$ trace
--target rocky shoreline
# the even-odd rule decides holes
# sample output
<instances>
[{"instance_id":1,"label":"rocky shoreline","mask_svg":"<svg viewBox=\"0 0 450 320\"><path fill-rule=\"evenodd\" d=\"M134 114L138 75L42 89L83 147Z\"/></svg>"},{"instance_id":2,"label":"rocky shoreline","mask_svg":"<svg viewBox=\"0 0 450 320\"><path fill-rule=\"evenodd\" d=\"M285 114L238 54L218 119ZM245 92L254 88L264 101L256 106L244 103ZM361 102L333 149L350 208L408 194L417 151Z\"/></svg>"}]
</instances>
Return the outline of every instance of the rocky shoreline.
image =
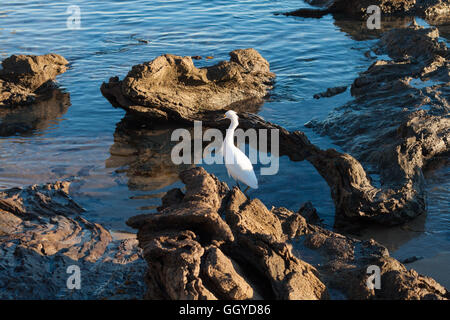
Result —
<instances>
[{"instance_id":1,"label":"rocky shoreline","mask_svg":"<svg viewBox=\"0 0 450 320\"><path fill-rule=\"evenodd\" d=\"M0 288L0 299L141 299L144 293L144 287L140 279L145 269L136 238L113 240L111 234L100 225L89 221L83 218L83 209L68 195L70 182L57 182L53 184L36 185L25 188L17 188L0 191ZM76 266L80 270L82 290L69 289L66 283L69 276L68 271L69 266Z\"/></svg>"},{"instance_id":2,"label":"rocky shoreline","mask_svg":"<svg viewBox=\"0 0 450 320\"><path fill-rule=\"evenodd\" d=\"M348 227L355 228L375 224L386 226L403 224L426 212L426 197L423 170L434 162L448 158L450 142L450 52L435 28L423 28L413 24L409 27L385 32L370 54L387 55L389 59L378 59L354 81L350 89L354 100L334 110L324 121L313 120L306 125L330 137L348 153L319 149L300 131L289 131L256 115L274 84L275 74L271 72L269 62L253 49L240 49L230 52L230 59L209 67L196 68L191 58L167 54L133 67L123 80L113 77L101 86L102 95L115 107L123 108L128 113L117 126L107 165L119 160L114 157L128 151L135 156L128 166L128 172L143 172L146 178L161 177L150 188L158 189L180 179L186 186L186 191L176 188L167 192L157 213L135 216L126 223L137 230L137 238L115 239L103 226L84 219L84 210L69 195L70 182L58 182L0 191L0 288L0 299L300 299L313 300L338 299L450 299L449 291L431 278L418 274L390 256L386 248L373 240L361 241L341 234ZM329 185L335 209L336 232L323 228L311 204L304 204L297 213L281 207L269 209L258 199L249 199L237 188L231 189L201 167L173 165L170 160L169 124L191 126L194 121L201 120L205 126L226 130L226 125L215 120L229 108L238 111L241 129L279 129L280 156L286 155L293 161L309 161ZM55 77L66 71L68 62L58 54L39 56L12 56L4 60L0 72L0 136L28 133L65 113L70 105L70 96L55 86ZM449 1L382 1L377 2L387 15L422 16L437 23L449 15ZM365 1L311 1L322 9L287 14L309 16L334 12L364 19ZM68 267L76 265L83 275L83 290L69 290L66 285ZM377 265L381 271L381 290L367 287L368 269ZM318 94L316 98L326 98L344 92L347 87L335 87ZM152 126L151 132L136 132L134 117ZM147 180L129 179L129 188L147 184ZM374 182L368 172L380 174L380 182ZM156 124L166 126L158 131ZM128 147L132 140L134 149Z\"/></svg>"},{"instance_id":3,"label":"rocky shoreline","mask_svg":"<svg viewBox=\"0 0 450 320\"><path fill-rule=\"evenodd\" d=\"M425 196L422 169L430 163L448 155L450 148L449 88L450 78L449 72L450 52L444 43L438 40L439 34L436 28L427 29L413 25L407 28L388 31L381 38L374 51L379 54L386 54L393 60L378 60L355 80L351 88L352 95L355 99L343 106L336 109L323 122L312 121L306 125L331 137L347 151L363 162L370 165L380 176L380 183L392 199L397 199L410 209L401 210L400 216L414 217L425 212ZM381 210L373 219L384 219L387 211Z\"/></svg>"},{"instance_id":4,"label":"rocky shoreline","mask_svg":"<svg viewBox=\"0 0 450 320\"><path fill-rule=\"evenodd\" d=\"M236 187L231 190L224 184L201 168L194 168L180 173L181 181L186 184L186 193L174 188L167 193L157 214L142 215L131 218L127 223L138 230L138 241L149 267L145 276L147 287L146 299L301 299L316 300L333 298L356 299L449 299L450 293L431 278L419 275L413 270L409 271L398 261L389 256L388 250L373 240L364 242L341 235L307 222L301 213L295 213L283 208L267 209L259 199L250 200ZM381 267L381 290L369 289L366 283L368 277L367 268L373 264ZM311 259L310 250L318 257Z\"/></svg>"},{"instance_id":5,"label":"rocky shoreline","mask_svg":"<svg viewBox=\"0 0 450 320\"><path fill-rule=\"evenodd\" d=\"M180 189L172 189L164 196L156 214L141 215L128 219L127 224L139 230L137 238L115 239L101 226L83 219L83 209L68 196L69 183L65 182L0 191L0 280L4 289L0 293L1 299L250 299L449 299L450 293L433 279L418 274L390 256L387 249L373 240L361 241L333 232L313 223L311 217L312 207L305 205L296 213L284 208L267 209L259 199L249 199L236 187L232 189L199 166L185 171L179 175L186 187L184 194ZM82 290L70 290L66 288L67 268L76 265L83 276ZM369 289L366 283L369 276L367 267L375 265L381 268L381 290Z\"/></svg>"},{"instance_id":6,"label":"rocky shoreline","mask_svg":"<svg viewBox=\"0 0 450 320\"><path fill-rule=\"evenodd\" d=\"M332 14L341 15L354 18L367 20L370 15L367 11L367 8L374 5L380 7L380 12L383 16L406 17L413 17L417 16L425 19L431 24L447 24L450 20L450 2L447 0L306 0L304 1L319 9L311 9L307 8L285 13L285 15L291 16L310 17L319 18L327 14Z\"/></svg>"}]
</instances>

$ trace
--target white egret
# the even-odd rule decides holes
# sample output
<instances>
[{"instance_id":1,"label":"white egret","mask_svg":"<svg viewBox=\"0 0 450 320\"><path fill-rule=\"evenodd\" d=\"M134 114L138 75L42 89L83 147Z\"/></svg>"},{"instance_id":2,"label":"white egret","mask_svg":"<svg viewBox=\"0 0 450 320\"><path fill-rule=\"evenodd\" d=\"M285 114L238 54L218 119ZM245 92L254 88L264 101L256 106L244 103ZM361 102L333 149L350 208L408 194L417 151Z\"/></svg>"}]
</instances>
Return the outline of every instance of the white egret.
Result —
<instances>
[{"instance_id":1,"label":"white egret","mask_svg":"<svg viewBox=\"0 0 450 320\"><path fill-rule=\"evenodd\" d=\"M230 127L227 129L226 136L220 151L223 155L228 174L231 177L236 181L239 188L239 180L248 186L244 192L245 193L249 187L256 189L258 188L258 182L251 162L247 156L238 148L234 144L234 134L238 124L238 116L235 111L230 110L225 113L224 118L230 119L231 121Z\"/></svg>"}]
</instances>

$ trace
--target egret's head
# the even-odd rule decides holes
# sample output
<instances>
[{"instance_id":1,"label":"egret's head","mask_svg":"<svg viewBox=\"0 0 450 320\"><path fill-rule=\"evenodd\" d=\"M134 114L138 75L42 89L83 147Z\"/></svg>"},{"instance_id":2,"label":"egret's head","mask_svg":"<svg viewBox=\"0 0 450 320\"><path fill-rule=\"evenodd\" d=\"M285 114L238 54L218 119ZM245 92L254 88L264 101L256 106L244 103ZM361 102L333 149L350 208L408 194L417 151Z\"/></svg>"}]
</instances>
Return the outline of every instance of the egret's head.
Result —
<instances>
[{"instance_id":1,"label":"egret's head","mask_svg":"<svg viewBox=\"0 0 450 320\"><path fill-rule=\"evenodd\" d=\"M226 118L232 120L232 121L235 120L237 121L238 120L238 116L236 112L232 110L230 110L225 113L224 118Z\"/></svg>"}]
</instances>

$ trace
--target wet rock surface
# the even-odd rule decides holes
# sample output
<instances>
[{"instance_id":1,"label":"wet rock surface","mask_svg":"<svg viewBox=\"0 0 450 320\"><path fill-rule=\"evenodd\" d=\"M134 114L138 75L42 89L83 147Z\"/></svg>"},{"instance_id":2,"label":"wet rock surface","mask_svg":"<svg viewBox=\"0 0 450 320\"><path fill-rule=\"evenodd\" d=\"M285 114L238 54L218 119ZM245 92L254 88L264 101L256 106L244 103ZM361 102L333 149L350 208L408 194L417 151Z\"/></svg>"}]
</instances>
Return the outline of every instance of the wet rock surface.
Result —
<instances>
[{"instance_id":1,"label":"wet rock surface","mask_svg":"<svg viewBox=\"0 0 450 320\"><path fill-rule=\"evenodd\" d=\"M374 201L379 201L379 206L369 214L369 220L394 224L398 221L414 217L425 212L424 180L422 170L428 163L448 156L450 142L449 91L450 78L449 59L450 54L445 44L438 40L439 33L436 28L426 29L413 25L408 28L392 30L384 34L374 51L379 54L383 53L389 55L392 60L378 60L355 80L351 88L354 99L347 104L334 110L325 121L312 121L307 126L315 128L319 132L330 136L345 150L370 167L373 173L378 173L383 192L376 191L371 196ZM350 218L352 213L348 211L342 214Z\"/></svg>"},{"instance_id":2,"label":"wet rock surface","mask_svg":"<svg viewBox=\"0 0 450 320\"><path fill-rule=\"evenodd\" d=\"M0 192L0 277L0 299L129 299L142 298L144 291L142 275L145 270L136 239L113 240L111 234L100 225L86 220L82 215L83 210L68 196L69 182L59 182L39 186L35 185L25 188L8 189ZM69 289L66 282L73 272L67 273L69 266L76 266L80 268L81 289Z\"/></svg>"},{"instance_id":3,"label":"wet rock surface","mask_svg":"<svg viewBox=\"0 0 450 320\"><path fill-rule=\"evenodd\" d=\"M48 92L54 88L54 81L56 76L66 71L68 63L66 59L59 55L55 54L48 54L39 56L29 55L13 55L2 61L2 68L0 71L0 107L10 107L33 104L48 97Z\"/></svg>"},{"instance_id":4,"label":"wet rock surface","mask_svg":"<svg viewBox=\"0 0 450 320\"><path fill-rule=\"evenodd\" d=\"M450 20L450 2L447 0L306 0L306 2L314 6L320 7L322 9L312 9L306 8L286 13L286 15L290 15L306 17L320 17L328 13L341 14L352 17L365 19L371 15L367 13L367 7L375 5L379 7L382 15L395 16L421 16L431 23L437 24L448 23Z\"/></svg>"},{"instance_id":5,"label":"wet rock surface","mask_svg":"<svg viewBox=\"0 0 450 320\"><path fill-rule=\"evenodd\" d=\"M128 112L154 120L161 121L173 120L182 122L200 120L217 116L217 111L223 114L225 109L245 110L254 112L259 108L272 85L272 81L275 75L270 72L269 64L255 49L241 49L230 52L230 61L223 61L216 65L202 68L195 68L191 57L183 57L167 54L150 61L133 67L126 77L121 81L116 77L110 79L109 83L104 83L101 88L101 92L114 106L123 108Z\"/></svg>"},{"instance_id":6,"label":"wet rock surface","mask_svg":"<svg viewBox=\"0 0 450 320\"><path fill-rule=\"evenodd\" d=\"M238 189L229 190L227 186L201 168L193 168L181 173L180 177L186 185L186 193L174 188L163 200L163 205L157 214L142 215L131 218L127 223L138 230L138 240L148 267L145 279L148 288L146 299L308 299L445 299L449 297L448 291L432 279L407 270L401 263L390 257L387 249L372 240L364 242L341 235L310 223L299 213L294 213L284 208L273 208L269 211L259 199L249 199ZM369 276L366 269L372 265L379 266L381 271L381 289L370 289L366 283Z\"/></svg>"}]
</instances>

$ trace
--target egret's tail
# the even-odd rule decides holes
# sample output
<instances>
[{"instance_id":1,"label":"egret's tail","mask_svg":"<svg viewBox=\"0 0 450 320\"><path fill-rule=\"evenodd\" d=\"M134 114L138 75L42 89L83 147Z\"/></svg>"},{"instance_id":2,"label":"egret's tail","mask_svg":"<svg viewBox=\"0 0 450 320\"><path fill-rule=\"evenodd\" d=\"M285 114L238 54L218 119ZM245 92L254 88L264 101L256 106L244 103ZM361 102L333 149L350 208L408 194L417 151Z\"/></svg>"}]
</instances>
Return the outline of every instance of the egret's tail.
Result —
<instances>
[{"instance_id":1,"label":"egret's tail","mask_svg":"<svg viewBox=\"0 0 450 320\"><path fill-rule=\"evenodd\" d=\"M258 189L258 181L254 172L252 171L248 178L249 178L246 184L253 189Z\"/></svg>"}]
</instances>

